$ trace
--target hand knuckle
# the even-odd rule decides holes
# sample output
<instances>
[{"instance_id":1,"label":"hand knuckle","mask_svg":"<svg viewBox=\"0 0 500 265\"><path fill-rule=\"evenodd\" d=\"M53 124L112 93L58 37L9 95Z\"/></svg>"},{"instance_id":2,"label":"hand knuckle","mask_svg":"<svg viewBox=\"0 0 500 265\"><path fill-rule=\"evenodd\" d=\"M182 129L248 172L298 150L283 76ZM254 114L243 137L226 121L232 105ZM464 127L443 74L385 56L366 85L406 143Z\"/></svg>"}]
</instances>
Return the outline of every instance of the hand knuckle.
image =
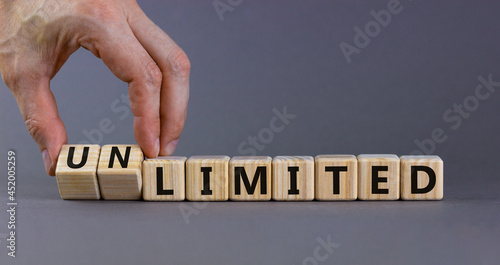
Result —
<instances>
[{"instance_id":1,"label":"hand knuckle","mask_svg":"<svg viewBox=\"0 0 500 265\"><path fill-rule=\"evenodd\" d=\"M186 54L182 49L178 48L170 53L168 60L172 74L178 76L185 77L189 76L191 67L191 64L187 55Z\"/></svg>"},{"instance_id":2,"label":"hand knuckle","mask_svg":"<svg viewBox=\"0 0 500 265\"><path fill-rule=\"evenodd\" d=\"M77 7L77 12L82 15L86 17L94 19L100 21L111 21L119 16L119 10L113 6L113 1L92 0L88 0L80 3Z\"/></svg>"},{"instance_id":3,"label":"hand knuckle","mask_svg":"<svg viewBox=\"0 0 500 265\"><path fill-rule=\"evenodd\" d=\"M35 117L27 117L25 121L25 124L30 134L35 141L38 142L39 138L40 140L42 136L42 127L40 121Z\"/></svg>"}]
</instances>

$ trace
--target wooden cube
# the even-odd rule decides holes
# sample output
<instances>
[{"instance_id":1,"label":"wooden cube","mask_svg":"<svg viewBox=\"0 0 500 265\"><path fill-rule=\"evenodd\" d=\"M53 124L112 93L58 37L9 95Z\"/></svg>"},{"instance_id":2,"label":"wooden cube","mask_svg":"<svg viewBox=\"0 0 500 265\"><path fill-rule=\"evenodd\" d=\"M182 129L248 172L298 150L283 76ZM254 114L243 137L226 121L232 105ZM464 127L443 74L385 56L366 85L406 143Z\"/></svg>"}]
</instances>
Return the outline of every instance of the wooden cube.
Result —
<instances>
[{"instance_id":1,"label":"wooden cube","mask_svg":"<svg viewBox=\"0 0 500 265\"><path fill-rule=\"evenodd\" d=\"M230 192L229 196L231 200L240 201L263 201L271 199L272 167L272 158L267 156L236 156L231 159L229 163L229 186Z\"/></svg>"},{"instance_id":2,"label":"wooden cube","mask_svg":"<svg viewBox=\"0 0 500 265\"><path fill-rule=\"evenodd\" d=\"M230 158L227 156L191 156L186 162L186 198L191 201L224 201L228 200L228 167Z\"/></svg>"},{"instance_id":3,"label":"wooden cube","mask_svg":"<svg viewBox=\"0 0 500 265\"><path fill-rule=\"evenodd\" d=\"M309 201L314 199L314 159L310 156L277 156L273 158L272 165L273 169L272 184L272 199L280 201Z\"/></svg>"},{"instance_id":4,"label":"wooden cube","mask_svg":"<svg viewBox=\"0 0 500 265\"><path fill-rule=\"evenodd\" d=\"M144 158L143 153L138 145L106 145L102 147L97 172L102 197L107 200L140 200L142 197L142 176L141 171L142 163Z\"/></svg>"},{"instance_id":5,"label":"wooden cube","mask_svg":"<svg viewBox=\"0 0 500 265\"><path fill-rule=\"evenodd\" d=\"M158 157L153 159L146 159L143 163L142 167L143 189L143 199L147 201L181 201L185 199L185 165L186 157L170 156L166 156L162 157Z\"/></svg>"},{"instance_id":6,"label":"wooden cube","mask_svg":"<svg viewBox=\"0 0 500 265\"><path fill-rule=\"evenodd\" d=\"M357 160L354 155L319 155L315 157L315 196L316 200L356 200L358 188Z\"/></svg>"},{"instance_id":7,"label":"wooden cube","mask_svg":"<svg viewBox=\"0 0 500 265\"><path fill-rule=\"evenodd\" d=\"M74 199L97 200L101 198L96 172L101 148L97 145L63 145L60 152L56 169L56 178L58 185L60 195L62 199Z\"/></svg>"},{"instance_id":8,"label":"wooden cube","mask_svg":"<svg viewBox=\"0 0 500 265\"><path fill-rule=\"evenodd\" d=\"M400 161L398 156L394 155L358 155L358 198L361 200L398 200L400 196Z\"/></svg>"},{"instance_id":9,"label":"wooden cube","mask_svg":"<svg viewBox=\"0 0 500 265\"><path fill-rule=\"evenodd\" d=\"M443 162L439 156L427 156L424 155L420 156L400 156L401 164L401 198L404 200L441 200L443 197Z\"/></svg>"}]
</instances>

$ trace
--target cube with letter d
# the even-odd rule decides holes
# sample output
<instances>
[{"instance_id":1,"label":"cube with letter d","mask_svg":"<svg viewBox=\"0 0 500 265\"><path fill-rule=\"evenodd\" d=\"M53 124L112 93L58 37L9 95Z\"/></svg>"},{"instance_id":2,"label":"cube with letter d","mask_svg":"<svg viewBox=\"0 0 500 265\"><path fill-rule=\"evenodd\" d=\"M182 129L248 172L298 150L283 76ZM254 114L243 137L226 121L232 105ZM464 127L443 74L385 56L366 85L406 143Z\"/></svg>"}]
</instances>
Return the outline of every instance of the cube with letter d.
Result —
<instances>
[{"instance_id":1,"label":"cube with letter d","mask_svg":"<svg viewBox=\"0 0 500 265\"><path fill-rule=\"evenodd\" d=\"M443 160L438 156L427 156L424 155L420 156L400 156L401 164L401 198L404 200L441 200L443 197Z\"/></svg>"}]
</instances>

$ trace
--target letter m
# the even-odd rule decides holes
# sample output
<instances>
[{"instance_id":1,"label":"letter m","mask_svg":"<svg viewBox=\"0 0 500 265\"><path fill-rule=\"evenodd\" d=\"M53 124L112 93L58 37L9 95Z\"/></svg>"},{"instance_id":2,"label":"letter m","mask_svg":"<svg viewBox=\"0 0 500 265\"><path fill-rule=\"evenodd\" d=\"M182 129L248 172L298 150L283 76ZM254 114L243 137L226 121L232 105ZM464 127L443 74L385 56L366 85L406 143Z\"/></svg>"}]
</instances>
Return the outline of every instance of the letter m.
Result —
<instances>
[{"instance_id":1,"label":"letter m","mask_svg":"<svg viewBox=\"0 0 500 265\"><path fill-rule=\"evenodd\" d=\"M235 167L234 177L235 189L235 195L241 195L241 179L242 179L248 194L253 195L257 185L259 177L261 178L260 193L263 194L267 194L267 172L265 166L260 166L256 169L251 185L245 170L244 167Z\"/></svg>"}]
</instances>

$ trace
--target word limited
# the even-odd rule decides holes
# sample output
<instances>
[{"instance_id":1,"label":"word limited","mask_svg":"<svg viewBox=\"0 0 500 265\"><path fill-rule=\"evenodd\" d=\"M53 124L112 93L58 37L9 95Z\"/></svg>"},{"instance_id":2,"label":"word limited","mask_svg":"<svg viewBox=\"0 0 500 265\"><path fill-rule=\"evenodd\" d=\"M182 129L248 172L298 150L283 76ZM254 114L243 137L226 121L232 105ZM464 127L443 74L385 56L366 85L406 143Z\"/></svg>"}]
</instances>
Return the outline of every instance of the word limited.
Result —
<instances>
[{"instance_id":1,"label":"word limited","mask_svg":"<svg viewBox=\"0 0 500 265\"><path fill-rule=\"evenodd\" d=\"M145 160L139 145L106 145L101 148L99 145L64 145L60 153L56 171L56 177L60 194L63 199L76 199L97 200L101 198L111 200L181 201L186 199L192 201L264 201L273 199L279 201L344 200L437 200L443 199L443 161L437 156L362 155L319 155L314 158L309 156L277 156L273 158L265 156L241 156L230 158L226 156L195 156L189 157L168 156Z\"/></svg>"}]
</instances>

